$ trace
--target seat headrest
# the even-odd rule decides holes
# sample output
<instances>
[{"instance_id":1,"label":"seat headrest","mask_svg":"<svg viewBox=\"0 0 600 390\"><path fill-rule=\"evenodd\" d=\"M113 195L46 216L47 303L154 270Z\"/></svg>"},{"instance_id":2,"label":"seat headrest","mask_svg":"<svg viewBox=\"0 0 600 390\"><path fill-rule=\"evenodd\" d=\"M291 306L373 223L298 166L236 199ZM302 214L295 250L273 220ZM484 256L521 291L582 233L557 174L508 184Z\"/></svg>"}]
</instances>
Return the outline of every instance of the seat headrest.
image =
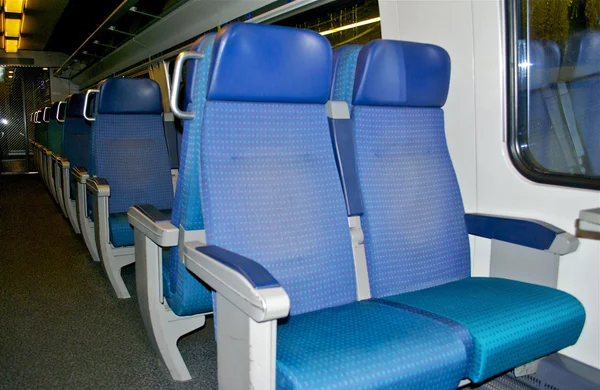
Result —
<instances>
[{"instance_id":1,"label":"seat headrest","mask_svg":"<svg viewBox=\"0 0 600 390\"><path fill-rule=\"evenodd\" d=\"M67 101L66 108L66 117L83 117L83 109L84 105L85 95L86 94L76 93L70 96L65 100Z\"/></svg>"},{"instance_id":2,"label":"seat headrest","mask_svg":"<svg viewBox=\"0 0 600 390\"><path fill-rule=\"evenodd\" d=\"M333 75L333 79L330 97L330 100L346 101L348 104L352 104L352 98L357 60L362 45L344 45L333 50L333 66L332 71Z\"/></svg>"},{"instance_id":3,"label":"seat headrest","mask_svg":"<svg viewBox=\"0 0 600 390\"><path fill-rule=\"evenodd\" d=\"M528 45L523 41L518 41L518 65L519 79L523 79L528 74L525 72L529 71L529 83L519 83L520 90L527 88L534 90L545 88L556 82L560 68L560 50L558 46L555 42L542 40L530 41ZM529 57L526 55L529 51Z\"/></svg>"},{"instance_id":4,"label":"seat headrest","mask_svg":"<svg viewBox=\"0 0 600 390\"><path fill-rule=\"evenodd\" d=\"M210 33L203 36L193 43L190 50L204 53L205 57L201 61L210 61L211 59L213 44L217 33ZM187 61L185 92L185 98L186 106L193 101L192 91L193 91L192 85L195 85L196 79L195 81L196 67L200 61L196 60Z\"/></svg>"},{"instance_id":5,"label":"seat headrest","mask_svg":"<svg viewBox=\"0 0 600 390\"><path fill-rule=\"evenodd\" d=\"M354 85L353 100L353 105L382 106L428 107L442 107L446 100L449 88L450 74L450 58L447 52L440 47L434 45L411 42L388 40L375 40L364 46L359 55Z\"/></svg>"},{"instance_id":6,"label":"seat headrest","mask_svg":"<svg viewBox=\"0 0 600 390\"><path fill-rule=\"evenodd\" d=\"M259 102L320 103L327 103L331 82L331 67L332 51L328 40L314 31L277 26L243 23L235 23L227 26L218 34L215 41L207 96L209 100L225 100Z\"/></svg>"},{"instance_id":7,"label":"seat headrest","mask_svg":"<svg viewBox=\"0 0 600 390\"><path fill-rule=\"evenodd\" d=\"M565 57L563 62L563 66L569 73L565 76L571 79L582 78L596 74L600 74L600 31L588 31L577 33L570 37L566 44Z\"/></svg>"},{"instance_id":8,"label":"seat headrest","mask_svg":"<svg viewBox=\"0 0 600 390\"><path fill-rule=\"evenodd\" d=\"M114 78L110 78L101 83L95 105L97 114L160 114L163 112L159 85L154 80L148 79Z\"/></svg>"}]
</instances>

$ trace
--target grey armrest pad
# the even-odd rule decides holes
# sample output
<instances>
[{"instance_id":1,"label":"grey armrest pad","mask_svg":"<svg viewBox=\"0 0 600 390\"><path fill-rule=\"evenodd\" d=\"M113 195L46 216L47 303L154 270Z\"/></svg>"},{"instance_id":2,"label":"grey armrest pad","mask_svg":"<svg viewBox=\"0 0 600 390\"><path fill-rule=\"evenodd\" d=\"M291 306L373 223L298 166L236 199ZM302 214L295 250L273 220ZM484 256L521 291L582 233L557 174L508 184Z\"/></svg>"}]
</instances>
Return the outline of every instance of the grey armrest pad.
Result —
<instances>
[{"instance_id":1,"label":"grey armrest pad","mask_svg":"<svg viewBox=\"0 0 600 390\"><path fill-rule=\"evenodd\" d=\"M137 205L129 208L128 213L128 220L130 224L158 245L162 247L173 247L178 245L179 237L179 229L171 224L170 220L151 205ZM160 214L163 217L157 218Z\"/></svg>"},{"instance_id":2,"label":"grey armrest pad","mask_svg":"<svg viewBox=\"0 0 600 390\"><path fill-rule=\"evenodd\" d=\"M72 170L72 174L77 181L82 184L85 184L86 180L89 178L89 174L87 170L83 167L73 166L71 172Z\"/></svg>"},{"instance_id":3,"label":"grey armrest pad","mask_svg":"<svg viewBox=\"0 0 600 390\"><path fill-rule=\"evenodd\" d=\"M95 196L100 197L106 197L110 196L110 187L105 179L101 178L91 178L86 181L86 189L90 192Z\"/></svg>"},{"instance_id":4,"label":"grey armrest pad","mask_svg":"<svg viewBox=\"0 0 600 390\"><path fill-rule=\"evenodd\" d=\"M70 166L70 162L69 160L65 158L60 158L62 159L58 160L58 165L63 168L69 168Z\"/></svg>"}]
</instances>

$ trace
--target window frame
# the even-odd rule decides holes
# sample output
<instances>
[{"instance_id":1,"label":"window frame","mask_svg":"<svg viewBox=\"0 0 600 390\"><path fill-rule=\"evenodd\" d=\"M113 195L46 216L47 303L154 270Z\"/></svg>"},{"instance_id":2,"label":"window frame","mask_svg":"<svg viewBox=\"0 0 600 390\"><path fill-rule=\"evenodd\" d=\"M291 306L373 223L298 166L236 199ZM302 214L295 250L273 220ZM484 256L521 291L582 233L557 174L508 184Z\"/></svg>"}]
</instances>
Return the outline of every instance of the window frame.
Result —
<instances>
[{"instance_id":1,"label":"window frame","mask_svg":"<svg viewBox=\"0 0 600 390\"><path fill-rule=\"evenodd\" d=\"M600 190L600 177L593 177L581 175L546 171L535 167L531 162L526 149L521 148L518 135L519 125L518 113L520 104L518 90L518 56L517 47L519 38L518 33L522 2L527 0L506 0L505 5L506 65L507 76L506 85L507 90L506 101L507 130L506 138L509 157L517 171L526 178L537 183L585 189ZM525 122L528 128L529 124Z\"/></svg>"}]
</instances>

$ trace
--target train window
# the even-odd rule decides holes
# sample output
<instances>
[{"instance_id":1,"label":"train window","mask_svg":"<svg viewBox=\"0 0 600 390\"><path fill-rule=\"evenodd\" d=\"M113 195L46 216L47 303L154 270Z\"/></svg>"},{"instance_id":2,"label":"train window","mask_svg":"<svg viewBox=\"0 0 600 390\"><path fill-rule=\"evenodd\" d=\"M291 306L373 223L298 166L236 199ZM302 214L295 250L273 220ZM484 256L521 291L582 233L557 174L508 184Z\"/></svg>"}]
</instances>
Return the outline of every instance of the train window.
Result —
<instances>
[{"instance_id":1,"label":"train window","mask_svg":"<svg viewBox=\"0 0 600 390\"><path fill-rule=\"evenodd\" d=\"M274 24L285 26L310 29L318 32L329 40L333 48L348 44L365 44L372 40L381 38L381 32L379 8L377 0L338 0L275 22Z\"/></svg>"},{"instance_id":2,"label":"train window","mask_svg":"<svg viewBox=\"0 0 600 390\"><path fill-rule=\"evenodd\" d=\"M567 186L596 189L600 189L600 0L508 0L507 11L509 38L508 52L509 86L509 147L512 160L522 174L534 181Z\"/></svg>"}]
</instances>

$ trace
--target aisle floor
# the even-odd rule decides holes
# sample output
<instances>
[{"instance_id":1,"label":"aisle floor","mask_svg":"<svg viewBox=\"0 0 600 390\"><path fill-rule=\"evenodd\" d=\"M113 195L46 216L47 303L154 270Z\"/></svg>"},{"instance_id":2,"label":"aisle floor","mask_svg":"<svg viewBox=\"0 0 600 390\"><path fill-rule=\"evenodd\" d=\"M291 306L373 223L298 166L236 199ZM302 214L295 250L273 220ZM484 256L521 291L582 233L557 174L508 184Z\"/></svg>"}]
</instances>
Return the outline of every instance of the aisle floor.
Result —
<instances>
[{"instance_id":1,"label":"aisle floor","mask_svg":"<svg viewBox=\"0 0 600 390\"><path fill-rule=\"evenodd\" d=\"M179 347L191 373L193 381L182 383L173 381L150 344L140 315L135 289L135 274L133 265L123 269L124 280L132 296L131 300L120 300L116 298L100 264L93 262L81 237L73 232L70 225L37 175L14 176L0 176L0 388L84 388L119 389L126 388L213 389L217 387L216 368L216 350L212 319L208 319L205 327L182 338Z\"/></svg>"}]
</instances>

